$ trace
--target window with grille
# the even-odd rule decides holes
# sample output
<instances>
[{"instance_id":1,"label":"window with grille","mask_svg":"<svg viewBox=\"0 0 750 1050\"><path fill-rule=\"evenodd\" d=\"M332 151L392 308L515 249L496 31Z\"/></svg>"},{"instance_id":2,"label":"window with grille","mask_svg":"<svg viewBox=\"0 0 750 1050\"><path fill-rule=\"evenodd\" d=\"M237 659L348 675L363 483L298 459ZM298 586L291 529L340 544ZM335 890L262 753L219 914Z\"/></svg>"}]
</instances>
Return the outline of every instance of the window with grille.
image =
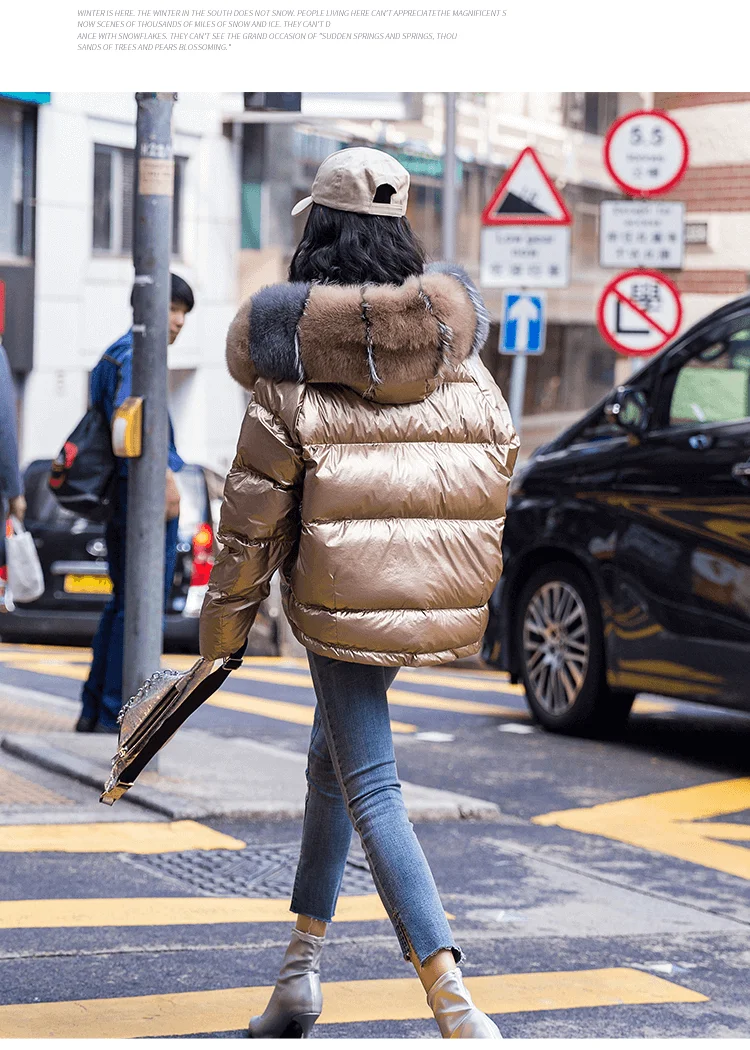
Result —
<instances>
[{"instance_id":1,"label":"window with grille","mask_svg":"<svg viewBox=\"0 0 750 1050\"><path fill-rule=\"evenodd\" d=\"M93 229L92 241L94 253L127 256L132 255L133 241L135 176L134 167L134 150L97 144L94 148ZM187 158L175 156L174 191L172 213L172 254L179 257L182 252L182 224L184 205L185 173Z\"/></svg>"},{"instance_id":2,"label":"window with grille","mask_svg":"<svg viewBox=\"0 0 750 1050\"><path fill-rule=\"evenodd\" d=\"M618 93L598 92L565 92L563 96L563 123L571 128L595 135L604 135L617 117L618 109Z\"/></svg>"}]
</instances>

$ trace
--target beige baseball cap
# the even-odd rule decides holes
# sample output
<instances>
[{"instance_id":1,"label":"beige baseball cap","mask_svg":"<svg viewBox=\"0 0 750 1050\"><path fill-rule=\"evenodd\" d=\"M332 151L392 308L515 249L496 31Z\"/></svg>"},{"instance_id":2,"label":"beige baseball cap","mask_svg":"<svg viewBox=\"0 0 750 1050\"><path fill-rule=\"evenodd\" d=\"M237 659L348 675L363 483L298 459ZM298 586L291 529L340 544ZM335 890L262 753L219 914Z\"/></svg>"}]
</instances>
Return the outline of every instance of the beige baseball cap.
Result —
<instances>
[{"instance_id":1,"label":"beige baseball cap","mask_svg":"<svg viewBox=\"0 0 750 1050\"><path fill-rule=\"evenodd\" d=\"M390 155L380 150L366 147L353 147L333 153L322 162L313 181L311 195L298 202L290 214L296 215L315 203L335 209L371 215L402 216L406 213L410 177L406 168ZM379 187L385 185L392 187L394 191L388 203L375 202L374 198Z\"/></svg>"}]
</instances>

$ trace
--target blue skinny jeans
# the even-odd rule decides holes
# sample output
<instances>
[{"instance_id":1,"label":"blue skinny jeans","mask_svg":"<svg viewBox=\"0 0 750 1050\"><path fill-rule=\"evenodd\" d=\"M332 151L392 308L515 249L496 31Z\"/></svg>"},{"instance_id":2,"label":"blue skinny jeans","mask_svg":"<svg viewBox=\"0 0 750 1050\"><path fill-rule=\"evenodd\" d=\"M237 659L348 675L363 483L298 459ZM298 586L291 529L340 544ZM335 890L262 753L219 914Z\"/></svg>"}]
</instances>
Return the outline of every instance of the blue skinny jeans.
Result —
<instances>
[{"instance_id":1,"label":"blue skinny jeans","mask_svg":"<svg viewBox=\"0 0 750 1050\"><path fill-rule=\"evenodd\" d=\"M125 604L125 557L127 502L127 479L120 479L113 516L106 526L105 537L107 548L109 574L113 584L112 596L103 610L97 630L92 642L92 661L89 675L83 687L81 697L83 716L96 718L99 725L111 729L117 729L117 717L123 701L122 692ZM171 588L176 564L178 529L178 519L174 518L165 525L165 570L163 589L165 607Z\"/></svg>"},{"instance_id":2,"label":"blue skinny jeans","mask_svg":"<svg viewBox=\"0 0 750 1050\"><path fill-rule=\"evenodd\" d=\"M434 879L406 811L397 774L386 692L399 669L344 662L307 652L317 699L306 771L308 785L300 854L290 911L329 923L333 917L354 830L359 834L378 894L394 927L404 958L410 960L410 945L421 964L442 949L451 950L458 963L463 955L454 942Z\"/></svg>"}]
</instances>

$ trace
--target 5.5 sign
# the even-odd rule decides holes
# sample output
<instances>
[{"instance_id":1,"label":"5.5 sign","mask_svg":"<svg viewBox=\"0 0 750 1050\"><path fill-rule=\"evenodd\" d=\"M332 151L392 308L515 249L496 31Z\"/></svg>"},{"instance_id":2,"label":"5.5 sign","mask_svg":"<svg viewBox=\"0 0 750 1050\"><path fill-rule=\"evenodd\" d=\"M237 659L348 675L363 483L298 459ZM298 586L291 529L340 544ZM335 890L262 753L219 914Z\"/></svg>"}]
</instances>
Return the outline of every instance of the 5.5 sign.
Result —
<instances>
[{"instance_id":1,"label":"5.5 sign","mask_svg":"<svg viewBox=\"0 0 750 1050\"><path fill-rule=\"evenodd\" d=\"M604 161L610 176L626 193L647 197L666 192L677 184L687 169L689 158L688 141L682 128L667 114L657 110L639 110L624 115L609 128L604 147Z\"/></svg>"}]
</instances>

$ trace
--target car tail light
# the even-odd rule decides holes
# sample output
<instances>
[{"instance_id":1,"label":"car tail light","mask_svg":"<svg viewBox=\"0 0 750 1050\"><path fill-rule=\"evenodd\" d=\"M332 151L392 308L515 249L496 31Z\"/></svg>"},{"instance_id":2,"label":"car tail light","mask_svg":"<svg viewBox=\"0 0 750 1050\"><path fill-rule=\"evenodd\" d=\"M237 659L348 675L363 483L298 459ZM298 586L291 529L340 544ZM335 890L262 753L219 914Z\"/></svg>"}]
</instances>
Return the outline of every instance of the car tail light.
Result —
<instances>
[{"instance_id":1,"label":"car tail light","mask_svg":"<svg viewBox=\"0 0 750 1050\"><path fill-rule=\"evenodd\" d=\"M202 523L198 528L192 539L193 566L190 583L190 587L203 587L207 585L214 560L213 552L214 538L212 526L208 523Z\"/></svg>"}]
</instances>

